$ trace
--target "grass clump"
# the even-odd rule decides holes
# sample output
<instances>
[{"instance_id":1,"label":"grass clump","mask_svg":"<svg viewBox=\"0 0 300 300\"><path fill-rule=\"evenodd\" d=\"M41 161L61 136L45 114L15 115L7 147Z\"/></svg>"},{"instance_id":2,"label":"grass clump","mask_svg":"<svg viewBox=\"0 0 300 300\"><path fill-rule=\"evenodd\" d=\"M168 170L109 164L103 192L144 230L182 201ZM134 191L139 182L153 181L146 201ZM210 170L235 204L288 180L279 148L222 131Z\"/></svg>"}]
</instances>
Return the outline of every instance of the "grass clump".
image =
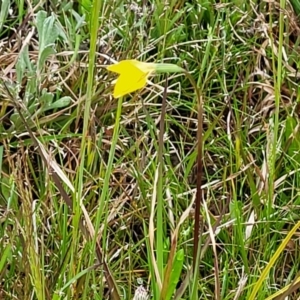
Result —
<instances>
[{"instance_id":1,"label":"grass clump","mask_svg":"<svg viewBox=\"0 0 300 300\"><path fill-rule=\"evenodd\" d=\"M296 232L299 226L299 171L299 116L298 77L299 27L297 1L274 3L269 2L211 1L86 1L72 2L2 1L0 17L0 120L0 299L278 299L286 297L297 300L299 281L299 243ZM106 71L106 66L125 59L135 59L146 62L175 64L187 70L189 75L177 74L157 74L145 88L119 99L112 98L114 75ZM200 191L203 198L199 215L194 203ZM204 106L200 120L197 91ZM194 236L195 228L199 238L199 249ZM198 133L203 117L203 135ZM196 82L197 88L192 87L189 76Z\"/></svg>"}]
</instances>

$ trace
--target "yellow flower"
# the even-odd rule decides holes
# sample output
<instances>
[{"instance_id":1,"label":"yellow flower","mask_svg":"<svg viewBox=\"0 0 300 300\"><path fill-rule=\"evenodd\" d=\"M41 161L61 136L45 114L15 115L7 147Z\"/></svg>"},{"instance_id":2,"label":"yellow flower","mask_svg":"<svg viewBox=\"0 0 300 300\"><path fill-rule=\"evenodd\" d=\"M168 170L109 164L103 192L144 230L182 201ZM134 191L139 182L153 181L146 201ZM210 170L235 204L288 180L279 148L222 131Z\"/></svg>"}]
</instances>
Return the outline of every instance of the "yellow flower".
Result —
<instances>
[{"instance_id":1,"label":"yellow flower","mask_svg":"<svg viewBox=\"0 0 300 300\"><path fill-rule=\"evenodd\" d=\"M148 63L142 62L135 60L124 60L112 65L107 67L108 70L119 74L119 76L116 81L114 89L114 97L118 98L142 88L146 86L148 77L154 72L158 73L164 73L168 72L172 73L181 72L187 72L179 66L173 64L159 63Z\"/></svg>"},{"instance_id":2,"label":"yellow flower","mask_svg":"<svg viewBox=\"0 0 300 300\"><path fill-rule=\"evenodd\" d=\"M118 98L135 91L142 88L146 86L148 77L156 70L156 64L150 63L140 62L136 60L124 60L112 65L107 67L108 70L119 74L119 76L116 81L113 94L115 98Z\"/></svg>"}]
</instances>

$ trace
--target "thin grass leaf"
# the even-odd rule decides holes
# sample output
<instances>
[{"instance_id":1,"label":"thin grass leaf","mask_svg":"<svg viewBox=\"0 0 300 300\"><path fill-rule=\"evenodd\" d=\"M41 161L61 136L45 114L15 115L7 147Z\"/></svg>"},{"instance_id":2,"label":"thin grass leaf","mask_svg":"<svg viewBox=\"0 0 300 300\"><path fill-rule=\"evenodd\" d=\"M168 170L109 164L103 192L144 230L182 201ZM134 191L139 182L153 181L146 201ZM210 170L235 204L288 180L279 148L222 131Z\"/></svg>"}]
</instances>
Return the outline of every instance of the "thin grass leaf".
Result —
<instances>
[{"instance_id":1,"label":"thin grass leaf","mask_svg":"<svg viewBox=\"0 0 300 300\"><path fill-rule=\"evenodd\" d=\"M258 280L255 284L250 295L249 300L254 300L260 288L268 274L270 270L276 262L280 255L284 250L294 234L300 227L300 222L298 222L288 233L287 235L281 243L267 265L264 269L260 276Z\"/></svg>"}]
</instances>

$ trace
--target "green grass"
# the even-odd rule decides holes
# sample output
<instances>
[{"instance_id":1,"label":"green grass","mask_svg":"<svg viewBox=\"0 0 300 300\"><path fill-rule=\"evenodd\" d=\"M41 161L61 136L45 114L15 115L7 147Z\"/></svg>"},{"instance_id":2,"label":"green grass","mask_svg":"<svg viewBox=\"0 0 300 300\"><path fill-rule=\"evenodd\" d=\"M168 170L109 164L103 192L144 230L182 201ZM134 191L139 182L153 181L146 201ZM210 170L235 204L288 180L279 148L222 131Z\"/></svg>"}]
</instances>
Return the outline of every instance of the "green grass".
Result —
<instances>
[{"instance_id":1,"label":"green grass","mask_svg":"<svg viewBox=\"0 0 300 300\"><path fill-rule=\"evenodd\" d=\"M2 1L0 19L0 299L146 299L146 290L150 299L284 299L297 299L299 292L299 213L300 159L298 75L299 58L299 1L274 3L238 1L145 1L101 1L83 0L75 3L68 1ZM114 75L106 70L104 66L124 59L137 59L148 62L173 63L187 69L195 82L203 100L203 174L201 179L197 171L198 107L196 91L185 74L159 74L151 79L152 85L119 99L112 98ZM194 256L195 201L197 180L201 180L204 203L201 207L199 254Z\"/></svg>"}]
</instances>

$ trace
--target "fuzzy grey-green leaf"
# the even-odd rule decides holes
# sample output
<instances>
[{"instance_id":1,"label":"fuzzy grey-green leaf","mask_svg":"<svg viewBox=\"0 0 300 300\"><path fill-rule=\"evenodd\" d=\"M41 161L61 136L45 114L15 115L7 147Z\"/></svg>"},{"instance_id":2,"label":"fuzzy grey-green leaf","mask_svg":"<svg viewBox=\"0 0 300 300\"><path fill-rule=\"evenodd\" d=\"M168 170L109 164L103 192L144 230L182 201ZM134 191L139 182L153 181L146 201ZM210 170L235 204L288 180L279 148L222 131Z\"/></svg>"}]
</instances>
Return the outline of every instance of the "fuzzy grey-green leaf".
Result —
<instances>
[{"instance_id":1,"label":"fuzzy grey-green leaf","mask_svg":"<svg viewBox=\"0 0 300 300\"><path fill-rule=\"evenodd\" d=\"M67 106L71 103L71 97L65 96L54 102L50 105L46 107L45 108L43 111L48 111L46 110L54 109L63 108Z\"/></svg>"}]
</instances>

